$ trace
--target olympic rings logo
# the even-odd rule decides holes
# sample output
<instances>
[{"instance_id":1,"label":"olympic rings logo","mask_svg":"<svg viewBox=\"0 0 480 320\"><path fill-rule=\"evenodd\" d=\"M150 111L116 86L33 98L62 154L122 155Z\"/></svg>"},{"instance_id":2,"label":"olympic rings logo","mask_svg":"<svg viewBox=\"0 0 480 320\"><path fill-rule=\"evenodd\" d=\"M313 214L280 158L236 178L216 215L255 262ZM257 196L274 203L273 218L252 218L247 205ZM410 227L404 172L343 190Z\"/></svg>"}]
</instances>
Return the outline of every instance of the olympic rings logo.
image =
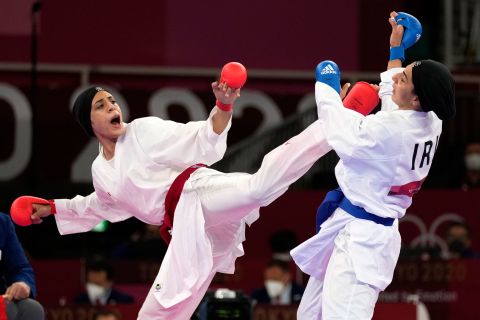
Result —
<instances>
[{"instance_id":1,"label":"olympic rings logo","mask_svg":"<svg viewBox=\"0 0 480 320\"><path fill-rule=\"evenodd\" d=\"M441 251L442 257L447 257L449 252L448 247L446 240L439 236L437 233L438 230L441 225L446 222L457 222L464 223L465 219L457 213L445 213L435 218L432 222L428 228L424 221L416 215L412 214L408 214L399 220L400 224L410 223L417 227L419 231L419 235L412 239L408 245L411 247L421 246L422 247L433 247L438 246Z\"/></svg>"}]
</instances>

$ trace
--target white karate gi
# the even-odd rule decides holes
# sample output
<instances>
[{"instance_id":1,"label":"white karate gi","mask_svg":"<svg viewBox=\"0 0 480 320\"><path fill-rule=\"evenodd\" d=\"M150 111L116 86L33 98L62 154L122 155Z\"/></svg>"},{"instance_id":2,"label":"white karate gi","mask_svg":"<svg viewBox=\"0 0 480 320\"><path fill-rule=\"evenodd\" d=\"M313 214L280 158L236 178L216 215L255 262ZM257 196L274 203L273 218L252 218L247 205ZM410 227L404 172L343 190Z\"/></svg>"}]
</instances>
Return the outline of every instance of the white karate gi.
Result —
<instances>
[{"instance_id":1,"label":"white karate gi","mask_svg":"<svg viewBox=\"0 0 480 320\"><path fill-rule=\"evenodd\" d=\"M418 190L429 171L441 132L442 123L433 112L424 112L400 110L391 99L393 84L392 76L404 69L396 68L382 73L379 95L382 100L382 111L366 117L343 107L338 94L328 86L322 83L316 82L316 100L322 131L328 143L339 154L340 160L335 169L336 178L345 196L354 204L377 216L397 219L402 217L412 201L411 195ZM311 276L297 314L298 320L325 319L371 319L379 293L390 284L399 254L401 241L398 229L398 220L391 226L384 226L370 221L355 218L339 207L322 225L318 233L291 251L291 255L301 270Z\"/></svg>"},{"instance_id":2,"label":"white karate gi","mask_svg":"<svg viewBox=\"0 0 480 320\"><path fill-rule=\"evenodd\" d=\"M143 320L172 319L189 319L202 298L216 272L233 273L235 259L243 254L242 243L245 239L245 224L252 224L258 217L260 207L267 205L286 191L288 186L304 174L316 160L331 149L322 137L318 122L266 155L259 171L252 175L244 173L225 174L209 168L201 168L194 172L186 182L175 211L175 218L172 231L172 238L156 279L137 318ZM221 159L226 149L226 138L229 127L220 135L214 134L211 121L215 108L207 121L180 124L151 117L138 119L127 125L125 134L117 140L114 159L107 161L101 151L91 167L95 192L86 197L78 196L72 199L55 200L57 211L55 217L60 234L65 234L88 231L102 220L117 222L133 216L149 224L161 225L164 218L164 202L167 191L178 174L193 164L202 163L209 165Z\"/></svg>"}]
</instances>

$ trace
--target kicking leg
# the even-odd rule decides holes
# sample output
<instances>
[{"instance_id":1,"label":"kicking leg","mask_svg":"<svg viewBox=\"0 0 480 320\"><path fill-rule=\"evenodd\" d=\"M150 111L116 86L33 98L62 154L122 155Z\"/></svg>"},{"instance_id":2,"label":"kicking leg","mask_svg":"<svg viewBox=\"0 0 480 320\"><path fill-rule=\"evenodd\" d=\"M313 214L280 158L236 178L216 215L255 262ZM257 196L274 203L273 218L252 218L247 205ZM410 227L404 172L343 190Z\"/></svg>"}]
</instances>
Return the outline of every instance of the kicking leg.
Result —
<instances>
[{"instance_id":1,"label":"kicking leg","mask_svg":"<svg viewBox=\"0 0 480 320\"><path fill-rule=\"evenodd\" d=\"M200 197L203 209L207 213L211 214L228 212L229 219L239 220L255 209L269 204L285 192L290 185L306 173L317 160L331 150L323 137L321 125L317 120L302 132L267 154L264 158L260 169L252 175L239 173L225 174L218 172L218 174L202 174L202 168L192 175L191 182L193 187Z\"/></svg>"}]
</instances>

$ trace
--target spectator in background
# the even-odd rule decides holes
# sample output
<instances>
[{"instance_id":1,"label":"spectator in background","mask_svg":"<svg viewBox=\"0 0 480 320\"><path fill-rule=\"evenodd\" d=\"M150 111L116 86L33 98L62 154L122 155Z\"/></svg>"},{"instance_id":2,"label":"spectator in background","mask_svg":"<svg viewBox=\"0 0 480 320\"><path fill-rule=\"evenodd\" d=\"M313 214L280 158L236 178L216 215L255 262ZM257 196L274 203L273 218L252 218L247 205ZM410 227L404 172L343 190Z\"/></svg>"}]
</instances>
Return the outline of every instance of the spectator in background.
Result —
<instances>
[{"instance_id":1,"label":"spectator in background","mask_svg":"<svg viewBox=\"0 0 480 320\"><path fill-rule=\"evenodd\" d=\"M121 320L121 316L116 312L112 310L106 309L102 310L101 310L95 313L92 319L93 320Z\"/></svg>"},{"instance_id":2,"label":"spectator in background","mask_svg":"<svg viewBox=\"0 0 480 320\"><path fill-rule=\"evenodd\" d=\"M86 291L78 295L74 300L75 303L80 304L100 305L113 304L123 304L134 303L133 297L118 290L113 287L114 282L113 279L113 268L107 261L101 260L95 260L88 263L86 277Z\"/></svg>"},{"instance_id":3,"label":"spectator in background","mask_svg":"<svg viewBox=\"0 0 480 320\"><path fill-rule=\"evenodd\" d=\"M292 230L286 229L282 229L284 230L279 230L272 234L269 239L269 242L272 253L272 258L278 260L287 261L291 261L292 259L290 255L290 250L297 246L298 244L297 240L296 235Z\"/></svg>"},{"instance_id":4,"label":"spectator in background","mask_svg":"<svg viewBox=\"0 0 480 320\"><path fill-rule=\"evenodd\" d=\"M462 190L468 190L476 188L480 188L480 142L474 142L467 145L465 151L465 159L464 157L466 171L462 183Z\"/></svg>"},{"instance_id":5,"label":"spectator in background","mask_svg":"<svg viewBox=\"0 0 480 320\"><path fill-rule=\"evenodd\" d=\"M3 295L6 305L7 320L43 320L45 317L43 307L34 299L36 292L35 280L33 270L25 255L22 247L16 235L13 223L8 215L0 212L0 295Z\"/></svg>"},{"instance_id":6,"label":"spectator in background","mask_svg":"<svg viewBox=\"0 0 480 320\"><path fill-rule=\"evenodd\" d=\"M447 259L474 258L480 258L480 254L471 249L471 230L469 226L464 222L453 222L447 227L445 239L448 246L448 253L446 256Z\"/></svg>"},{"instance_id":7,"label":"spectator in background","mask_svg":"<svg viewBox=\"0 0 480 320\"><path fill-rule=\"evenodd\" d=\"M165 242L162 238L159 230L159 226L147 224L143 224L140 230L133 233L128 241L119 245L112 250L111 256L112 258L127 259L144 259L149 260L162 261L167 249L167 246ZM152 248L156 248L153 251Z\"/></svg>"},{"instance_id":8,"label":"spectator in background","mask_svg":"<svg viewBox=\"0 0 480 320\"><path fill-rule=\"evenodd\" d=\"M288 263L284 261L275 259L268 262L264 272L264 287L256 289L252 292L251 297L254 300L258 303L278 305L283 305L298 304L302 297L304 289L292 281L292 279Z\"/></svg>"}]
</instances>

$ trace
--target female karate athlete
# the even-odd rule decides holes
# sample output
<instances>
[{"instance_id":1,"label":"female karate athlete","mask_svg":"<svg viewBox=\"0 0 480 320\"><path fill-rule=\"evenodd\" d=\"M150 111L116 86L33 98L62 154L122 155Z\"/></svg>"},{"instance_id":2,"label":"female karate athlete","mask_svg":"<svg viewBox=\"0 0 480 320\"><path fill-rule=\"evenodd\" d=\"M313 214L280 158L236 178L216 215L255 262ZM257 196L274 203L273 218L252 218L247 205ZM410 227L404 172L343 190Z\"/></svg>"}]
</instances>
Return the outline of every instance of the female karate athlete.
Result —
<instances>
[{"instance_id":1,"label":"female karate athlete","mask_svg":"<svg viewBox=\"0 0 480 320\"><path fill-rule=\"evenodd\" d=\"M162 234L170 243L158 274L138 315L140 320L165 319L189 319L202 298L216 272L233 273L235 259L243 254L242 243L245 239L245 225L253 223L259 217L259 208L267 205L280 196L313 165L316 160L331 150L316 123L266 155L260 169L255 174L237 173L222 173L204 166L213 164L222 158L226 148L226 137L231 124L232 105L241 91L225 87L225 83L212 83L212 89L218 101L207 120L183 124L154 117L139 118L127 124L122 121L122 112L114 97L107 91L99 87L89 88L79 95L75 102L73 112L76 119L88 135L97 137L99 144L99 154L92 164L94 192L86 197L78 196L72 199L56 199L48 204L39 204L35 198L30 199L33 212L31 218L34 223L39 223L50 214L54 214L59 232L65 234L89 231L101 221L106 220L116 222L135 217L149 224L161 225Z\"/></svg>"},{"instance_id":2,"label":"female karate athlete","mask_svg":"<svg viewBox=\"0 0 480 320\"><path fill-rule=\"evenodd\" d=\"M453 78L446 66L431 60L417 61L402 69L403 53L407 39L413 39L412 45L419 37L404 36L404 24L414 17L401 13L392 12L389 19L392 29L390 40L391 54L386 73L382 73L379 94L382 101L382 110L374 115L364 116L340 107L341 101L336 91L321 81L316 82L316 98L322 135L341 158L334 171L340 188L328 193L317 213L317 223L318 233L291 251L291 255L301 270L310 275L309 281L297 313L298 320L339 319L371 319L378 296L391 282L400 250L400 235L398 231L398 219L402 217L412 202L412 197L420 188L430 169L442 129L442 120L451 119L455 115L454 82ZM406 26L415 29L415 24Z\"/></svg>"}]
</instances>

